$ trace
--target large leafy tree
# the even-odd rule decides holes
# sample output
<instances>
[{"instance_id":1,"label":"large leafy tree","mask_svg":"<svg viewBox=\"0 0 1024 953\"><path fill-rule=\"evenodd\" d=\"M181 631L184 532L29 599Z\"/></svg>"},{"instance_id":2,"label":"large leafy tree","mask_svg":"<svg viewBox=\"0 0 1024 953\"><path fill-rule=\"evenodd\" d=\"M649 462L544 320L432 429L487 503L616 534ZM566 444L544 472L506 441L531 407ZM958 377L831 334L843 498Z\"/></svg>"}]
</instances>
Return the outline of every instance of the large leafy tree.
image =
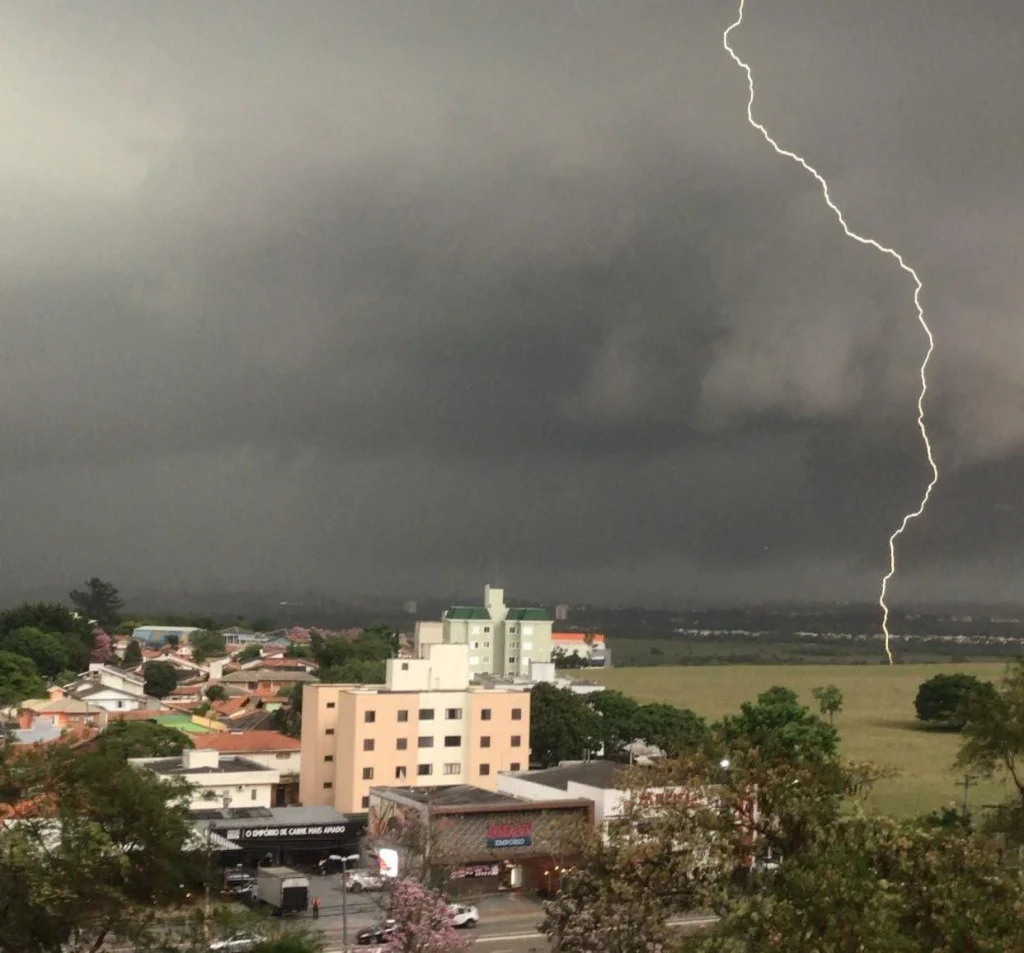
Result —
<instances>
[{"instance_id":1,"label":"large leafy tree","mask_svg":"<svg viewBox=\"0 0 1024 953\"><path fill-rule=\"evenodd\" d=\"M116 626L120 621L121 617L120 613L124 603L116 587L112 584L93 576L85 585L85 590L73 590L68 594L72 603L86 621L95 623L101 626Z\"/></svg>"},{"instance_id":2,"label":"large leafy tree","mask_svg":"<svg viewBox=\"0 0 1024 953\"><path fill-rule=\"evenodd\" d=\"M19 630L32 630L55 636L60 641L66 655L64 667L77 673L85 669L93 646L92 627L88 625L87 620L77 619L67 607L57 604L37 602L21 604L0 613L0 641Z\"/></svg>"},{"instance_id":3,"label":"large leafy tree","mask_svg":"<svg viewBox=\"0 0 1024 953\"><path fill-rule=\"evenodd\" d=\"M61 636L32 627L20 627L0 637L0 650L10 652L30 658L41 675L47 678L55 678L58 673L73 667L73 662L77 660L69 650L68 642Z\"/></svg>"},{"instance_id":4,"label":"large leafy tree","mask_svg":"<svg viewBox=\"0 0 1024 953\"><path fill-rule=\"evenodd\" d=\"M831 726L834 722L834 716L842 710L844 698L841 689L832 684L812 688L812 693L819 706L819 710L822 716L827 716Z\"/></svg>"},{"instance_id":5,"label":"large leafy tree","mask_svg":"<svg viewBox=\"0 0 1024 953\"><path fill-rule=\"evenodd\" d=\"M130 668L138 666L143 660L142 649L138 640L134 639L130 639L126 647L122 664L126 668Z\"/></svg>"},{"instance_id":6,"label":"large leafy tree","mask_svg":"<svg viewBox=\"0 0 1024 953\"><path fill-rule=\"evenodd\" d=\"M151 721L114 721L95 739L95 747L100 750L118 754L121 758L168 757L180 755L183 749L195 747L192 740L184 733L174 728Z\"/></svg>"},{"instance_id":7,"label":"large leafy tree","mask_svg":"<svg viewBox=\"0 0 1024 953\"><path fill-rule=\"evenodd\" d=\"M990 682L983 682L975 676L963 673L937 675L921 684L914 702L918 719L935 726L955 730L962 729L967 717L967 708L972 698L980 693L991 699L994 689Z\"/></svg>"},{"instance_id":8,"label":"large leafy tree","mask_svg":"<svg viewBox=\"0 0 1024 953\"><path fill-rule=\"evenodd\" d=\"M74 752L59 744L28 750L7 749L0 754L0 800L9 808L30 801L43 816L0 828L0 952L5 953L56 953L60 950L100 951L116 936L120 943L143 949L156 948L151 932L160 911L177 905L182 896L180 886L196 874L187 846L191 833L183 787L131 769L117 751Z\"/></svg>"},{"instance_id":9,"label":"large leafy tree","mask_svg":"<svg viewBox=\"0 0 1024 953\"><path fill-rule=\"evenodd\" d=\"M561 760L579 760L599 749L601 742L600 718L583 698L567 689L558 688L546 683L540 683L531 690L530 725L531 760L545 766L557 765Z\"/></svg>"},{"instance_id":10,"label":"large leafy tree","mask_svg":"<svg viewBox=\"0 0 1024 953\"><path fill-rule=\"evenodd\" d=\"M648 744L655 745L670 756L677 757L685 753L698 750L708 742L709 730L705 721L689 709L680 709L670 705L661 703L652 703L639 707L635 717L635 723L639 738L643 738Z\"/></svg>"},{"instance_id":11,"label":"large leafy tree","mask_svg":"<svg viewBox=\"0 0 1024 953\"><path fill-rule=\"evenodd\" d=\"M216 658L225 655L225 637L223 633L218 631L202 630L191 634L190 643L193 648L193 659L196 663L200 664L210 658Z\"/></svg>"},{"instance_id":12,"label":"large leafy tree","mask_svg":"<svg viewBox=\"0 0 1024 953\"><path fill-rule=\"evenodd\" d=\"M171 663L159 661L145 663L143 671L145 679L144 690L146 694L159 698L165 697L176 687L178 679L178 670Z\"/></svg>"},{"instance_id":13,"label":"large leafy tree","mask_svg":"<svg viewBox=\"0 0 1024 953\"><path fill-rule=\"evenodd\" d=\"M46 685L30 658L7 651L0 651L0 707L16 706L26 699L44 697L46 693Z\"/></svg>"},{"instance_id":14,"label":"large leafy tree","mask_svg":"<svg viewBox=\"0 0 1024 953\"><path fill-rule=\"evenodd\" d=\"M625 746L638 739L637 714L640 708L636 701L620 692L608 689L586 696L586 701L590 708L597 713L599 721L598 733L604 749L604 757L613 760L620 756Z\"/></svg>"}]
</instances>

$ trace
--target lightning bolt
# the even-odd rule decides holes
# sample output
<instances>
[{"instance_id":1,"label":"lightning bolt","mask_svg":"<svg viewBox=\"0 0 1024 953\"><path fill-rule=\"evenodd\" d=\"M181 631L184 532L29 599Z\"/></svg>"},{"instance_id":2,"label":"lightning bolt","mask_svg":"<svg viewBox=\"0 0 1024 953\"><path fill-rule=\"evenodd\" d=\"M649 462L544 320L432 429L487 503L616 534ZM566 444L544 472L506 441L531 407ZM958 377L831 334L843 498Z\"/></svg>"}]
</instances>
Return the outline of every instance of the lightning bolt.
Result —
<instances>
[{"instance_id":1,"label":"lightning bolt","mask_svg":"<svg viewBox=\"0 0 1024 953\"><path fill-rule=\"evenodd\" d=\"M839 207L833 202L827 180L801 156L780 146L764 126L754 118L753 110L755 89L751 66L738 56L729 41L730 34L743 24L745 0L740 0L737 18L723 33L723 46L734 62L745 72L749 91L747 118L751 126L757 130L778 155L792 160L813 176L819 185L826 203L834 214L847 237L859 243L873 248L894 260L902 270L910 276L914 284L913 298L918 321L927 339L927 347L919 370L920 388L917 403L917 422L932 475L916 509L907 513L888 541L889 567L881 582L878 603L882 611L882 626L888 663L892 665L889 624L890 610L887 600L888 588L897 568L896 543L912 521L920 517L924 512L939 478L939 472L925 420L924 404L928 391L927 369L934 350L934 337L925 317L920 300L923 285L917 273L897 251L850 229Z\"/></svg>"}]
</instances>

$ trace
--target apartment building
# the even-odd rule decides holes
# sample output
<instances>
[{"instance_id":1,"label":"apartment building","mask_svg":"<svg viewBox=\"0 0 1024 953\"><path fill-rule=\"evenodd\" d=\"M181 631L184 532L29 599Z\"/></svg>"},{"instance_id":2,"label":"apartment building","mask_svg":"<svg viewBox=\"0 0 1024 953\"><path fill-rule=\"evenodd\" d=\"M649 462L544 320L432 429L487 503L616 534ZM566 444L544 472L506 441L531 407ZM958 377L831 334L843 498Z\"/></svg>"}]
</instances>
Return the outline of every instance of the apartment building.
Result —
<instances>
[{"instance_id":1,"label":"apartment building","mask_svg":"<svg viewBox=\"0 0 1024 953\"><path fill-rule=\"evenodd\" d=\"M543 608L510 608L504 604L504 590L487 585L484 591L484 606L452 606L442 616L442 644L465 644L469 650L468 656L470 675L529 676L531 663L551 661L551 638L553 621Z\"/></svg>"},{"instance_id":2,"label":"apartment building","mask_svg":"<svg viewBox=\"0 0 1024 953\"><path fill-rule=\"evenodd\" d=\"M523 686L487 686L470 684L469 647L464 644L434 644L425 646L422 658L388 660L385 686L308 684L303 687L302 749L299 797L303 805L329 805L343 813L367 811L371 786L424 787L467 784L495 791L499 772L525 770L529 767L530 696Z\"/></svg>"}]
</instances>

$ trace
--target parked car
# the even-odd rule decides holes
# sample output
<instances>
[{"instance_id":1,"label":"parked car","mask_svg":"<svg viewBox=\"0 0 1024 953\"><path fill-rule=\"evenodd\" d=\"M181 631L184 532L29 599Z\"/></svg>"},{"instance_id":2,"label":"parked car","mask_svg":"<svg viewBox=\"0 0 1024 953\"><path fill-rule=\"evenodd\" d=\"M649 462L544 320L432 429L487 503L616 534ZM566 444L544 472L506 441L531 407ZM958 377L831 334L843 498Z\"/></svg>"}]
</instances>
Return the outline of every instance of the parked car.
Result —
<instances>
[{"instance_id":1,"label":"parked car","mask_svg":"<svg viewBox=\"0 0 1024 953\"><path fill-rule=\"evenodd\" d=\"M395 919L386 919L372 927L361 930L357 933L356 939L358 945L381 945L387 943L390 938L395 932L397 928Z\"/></svg>"},{"instance_id":2,"label":"parked car","mask_svg":"<svg viewBox=\"0 0 1024 953\"><path fill-rule=\"evenodd\" d=\"M367 870L353 870L343 874L345 889L352 892L371 891L378 891L384 889L384 878L378 873Z\"/></svg>"},{"instance_id":3,"label":"parked car","mask_svg":"<svg viewBox=\"0 0 1024 953\"><path fill-rule=\"evenodd\" d=\"M244 871L232 870L225 875L224 880L224 891L229 895L241 897L248 895L253 891L255 883L255 879L251 874Z\"/></svg>"},{"instance_id":4,"label":"parked car","mask_svg":"<svg viewBox=\"0 0 1024 953\"><path fill-rule=\"evenodd\" d=\"M454 903L450 903L448 908L452 916L454 926L458 928L471 928L476 926L479 921L479 915L476 906Z\"/></svg>"},{"instance_id":5,"label":"parked car","mask_svg":"<svg viewBox=\"0 0 1024 953\"><path fill-rule=\"evenodd\" d=\"M244 932L235 934L227 938L211 943L209 950L213 953L250 953L260 944L265 942L266 938L257 934Z\"/></svg>"}]
</instances>

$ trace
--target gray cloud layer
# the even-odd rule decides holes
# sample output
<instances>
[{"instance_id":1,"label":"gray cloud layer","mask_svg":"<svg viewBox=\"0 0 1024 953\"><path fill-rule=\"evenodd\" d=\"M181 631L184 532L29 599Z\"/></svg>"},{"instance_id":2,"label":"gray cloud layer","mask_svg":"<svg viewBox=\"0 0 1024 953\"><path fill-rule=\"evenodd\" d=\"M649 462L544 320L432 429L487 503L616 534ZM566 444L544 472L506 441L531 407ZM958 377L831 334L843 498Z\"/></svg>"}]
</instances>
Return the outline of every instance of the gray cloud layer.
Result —
<instances>
[{"instance_id":1,"label":"gray cloud layer","mask_svg":"<svg viewBox=\"0 0 1024 953\"><path fill-rule=\"evenodd\" d=\"M499 567L510 586L564 598L873 597L889 534L928 477L913 415L922 340L906 279L884 258L845 240L806 173L776 157L746 123L744 78L722 51L721 32L736 14L730 3L470 2L69 3L5 4L0 109L7 118L0 160L0 501L8 588L105 573L132 585L313 585L335 590L475 590ZM759 118L828 176L852 226L899 247L921 272L937 343L929 408L945 477L928 515L907 538L899 596L1015 597L1024 412L1020 373L1024 108L1019 97L1024 9L1011 0L906 4L748 1L746 23L732 38L756 71Z\"/></svg>"}]
</instances>

